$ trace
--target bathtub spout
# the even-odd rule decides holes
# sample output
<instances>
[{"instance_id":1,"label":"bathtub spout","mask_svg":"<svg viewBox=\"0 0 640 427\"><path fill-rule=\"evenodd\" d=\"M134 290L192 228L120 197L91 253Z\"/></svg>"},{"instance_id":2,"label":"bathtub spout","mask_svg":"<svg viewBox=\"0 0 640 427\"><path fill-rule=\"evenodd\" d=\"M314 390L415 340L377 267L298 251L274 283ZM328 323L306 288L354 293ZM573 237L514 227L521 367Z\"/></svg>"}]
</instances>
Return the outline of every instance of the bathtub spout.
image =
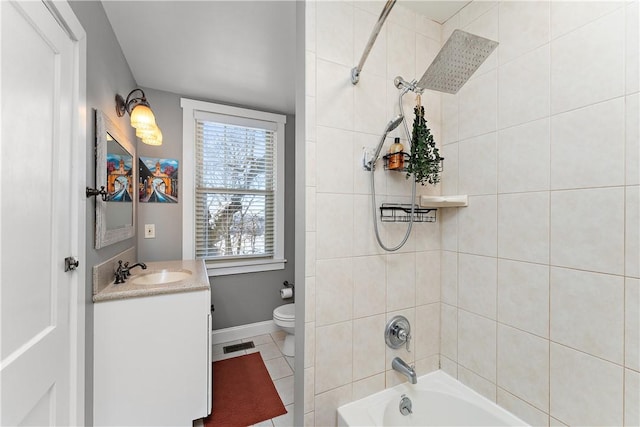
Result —
<instances>
[{"instance_id":1,"label":"bathtub spout","mask_svg":"<svg viewBox=\"0 0 640 427\"><path fill-rule=\"evenodd\" d=\"M395 357L392 361L392 368L397 371L406 376L410 380L412 384L417 384L417 377L414 367L410 366L399 357Z\"/></svg>"}]
</instances>

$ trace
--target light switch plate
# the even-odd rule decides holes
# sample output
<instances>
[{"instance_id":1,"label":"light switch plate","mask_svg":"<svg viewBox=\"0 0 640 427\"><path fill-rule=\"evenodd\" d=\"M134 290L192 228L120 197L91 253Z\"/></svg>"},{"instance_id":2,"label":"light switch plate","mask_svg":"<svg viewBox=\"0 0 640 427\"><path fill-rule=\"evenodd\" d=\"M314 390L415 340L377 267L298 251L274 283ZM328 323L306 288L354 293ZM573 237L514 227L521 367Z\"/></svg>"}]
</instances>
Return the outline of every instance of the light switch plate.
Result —
<instances>
[{"instance_id":1,"label":"light switch plate","mask_svg":"<svg viewBox=\"0 0 640 427\"><path fill-rule=\"evenodd\" d=\"M145 224L145 233L144 237L147 238L155 238L155 224Z\"/></svg>"}]
</instances>

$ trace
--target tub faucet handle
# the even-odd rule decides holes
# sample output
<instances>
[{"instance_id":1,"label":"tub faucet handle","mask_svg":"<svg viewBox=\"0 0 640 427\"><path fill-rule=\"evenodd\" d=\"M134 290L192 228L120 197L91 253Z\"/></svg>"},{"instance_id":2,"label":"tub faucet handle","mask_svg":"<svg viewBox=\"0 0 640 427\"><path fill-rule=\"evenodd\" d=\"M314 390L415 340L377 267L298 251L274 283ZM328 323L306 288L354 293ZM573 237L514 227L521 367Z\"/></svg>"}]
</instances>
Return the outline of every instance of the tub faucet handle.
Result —
<instances>
[{"instance_id":1,"label":"tub faucet handle","mask_svg":"<svg viewBox=\"0 0 640 427\"><path fill-rule=\"evenodd\" d=\"M401 347L404 343L408 352L410 351L411 331L411 327L407 318L398 314L392 318L387 324L385 331L385 342L390 348L397 349Z\"/></svg>"},{"instance_id":2,"label":"tub faucet handle","mask_svg":"<svg viewBox=\"0 0 640 427\"><path fill-rule=\"evenodd\" d=\"M407 330L400 328L397 333L398 338L405 343L406 348L407 352L410 352L410 347L411 335Z\"/></svg>"},{"instance_id":3,"label":"tub faucet handle","mask_svg":"<svg viewBox=\"0 0 640 427\"><path fill-rule=\"evenodd\" d=\"M410 348L411 334L406 332L403 330L399 332L404 337L406 349L407 352L410 352Z\"/></svg>"}]
</instances>

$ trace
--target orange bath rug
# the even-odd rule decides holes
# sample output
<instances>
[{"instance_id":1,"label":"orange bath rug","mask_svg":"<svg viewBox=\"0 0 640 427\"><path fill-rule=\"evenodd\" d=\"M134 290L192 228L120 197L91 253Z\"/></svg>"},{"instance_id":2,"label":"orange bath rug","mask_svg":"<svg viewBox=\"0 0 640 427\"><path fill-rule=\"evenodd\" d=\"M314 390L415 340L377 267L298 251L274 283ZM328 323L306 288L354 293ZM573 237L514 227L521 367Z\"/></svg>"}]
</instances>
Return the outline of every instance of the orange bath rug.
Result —
<instances>
[{"instance_id":1,"label":"orange bath rug","mask_svg":"<svg viewBox=\"0 0 640 427\"><path fill-rule=\"evenodd\" d=\"M247 426L282 415L287 413L259 352L250 354L219 361L213 363L213 405L212 414L204 420L204 427L224 427Z\"/></svg>"}]
</instances>

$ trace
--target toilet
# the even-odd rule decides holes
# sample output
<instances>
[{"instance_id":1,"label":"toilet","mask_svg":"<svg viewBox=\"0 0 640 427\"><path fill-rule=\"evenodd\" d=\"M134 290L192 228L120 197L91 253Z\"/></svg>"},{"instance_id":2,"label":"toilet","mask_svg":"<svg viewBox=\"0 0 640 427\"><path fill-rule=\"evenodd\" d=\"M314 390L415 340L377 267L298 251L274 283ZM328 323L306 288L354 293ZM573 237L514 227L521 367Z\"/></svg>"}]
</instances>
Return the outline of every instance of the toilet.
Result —
<instances>
[{"instance_id":1,"label":"toilet","mask_svg":"<svg viewBox=\"0 0 640 427\"><path fill-rule=\"evenodd\" d=\"M274 309L273 314L273 321L279 328L286 332L286 335L282 352L286 356L294 357L295 353L294 337L295 325L295 306L294 302L289 304L281 305Z\"/></svg>"}]
</instances>

